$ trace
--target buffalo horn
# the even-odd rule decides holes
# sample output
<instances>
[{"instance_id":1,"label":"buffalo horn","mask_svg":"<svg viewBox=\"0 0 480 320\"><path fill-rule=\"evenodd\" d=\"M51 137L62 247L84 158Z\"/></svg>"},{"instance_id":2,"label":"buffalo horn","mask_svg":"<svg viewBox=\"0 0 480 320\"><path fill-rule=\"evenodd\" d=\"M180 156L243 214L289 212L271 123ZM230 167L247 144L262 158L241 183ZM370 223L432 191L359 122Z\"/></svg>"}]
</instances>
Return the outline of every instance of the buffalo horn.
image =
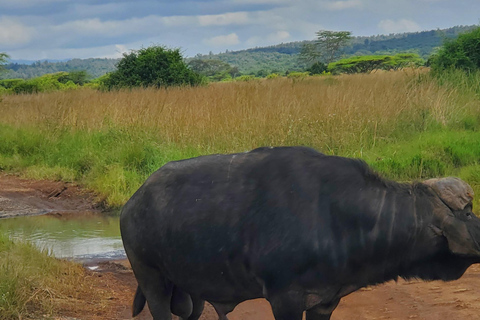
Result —
<instances>
[{"instance_id":1,"label":"buffalo horn","mask_svg":"<svg viewBox=\"0 0 480 320\"><path fill-rule=\"evenodd\" d=\"M448 177L444 178L438 178L430 179L423 182L431 187L443 201L446 204L453 210L463 210L473 199L474 194L473 190L469 184L458 178L454 177Z\"/></svg>"}]
</instances>

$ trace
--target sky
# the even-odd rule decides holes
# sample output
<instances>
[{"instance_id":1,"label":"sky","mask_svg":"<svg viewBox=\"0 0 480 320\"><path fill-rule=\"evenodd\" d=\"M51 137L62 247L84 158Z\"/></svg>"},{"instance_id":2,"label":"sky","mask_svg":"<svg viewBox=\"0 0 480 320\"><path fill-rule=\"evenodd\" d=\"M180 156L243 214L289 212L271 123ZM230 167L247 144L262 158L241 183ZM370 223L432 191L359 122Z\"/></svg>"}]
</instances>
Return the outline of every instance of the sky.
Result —
<instances>
[{"instance_id":1,"label":"sky","mask_svg":"<svg viewBox=\"0 0 480 320\"><path fill-rule=\"evenodd\" d=\"M0 0L0 52L6 53L13 59L37 60L48 59L52 60L78 58L119 58L123 53L154 45L163 45L169 48L180 48L184 56L191 57L199 54L215 53L265 46L294 41L314 40L316 31L322 30L351 31L354 36L363 36L420 31L451 27L457 25L472 25L480 23L480 0L245 0L133 0Z\"/></svg>"}]
</instances>

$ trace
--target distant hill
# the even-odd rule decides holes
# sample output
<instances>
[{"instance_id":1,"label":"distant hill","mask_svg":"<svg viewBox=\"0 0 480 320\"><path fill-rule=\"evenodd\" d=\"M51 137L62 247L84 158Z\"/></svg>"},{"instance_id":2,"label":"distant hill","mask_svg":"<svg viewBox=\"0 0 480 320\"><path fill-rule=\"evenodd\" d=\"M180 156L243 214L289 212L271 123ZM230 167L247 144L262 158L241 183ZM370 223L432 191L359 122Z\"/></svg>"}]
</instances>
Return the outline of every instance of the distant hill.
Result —
<instances>
[{"instance_id":1,"label":"distant hill","mask_svg":"<svg viewBox=\"0 0 480 320\"><path fill-rule=\"evenodd\" d=\"M393 54L401 52L414 52L426 59L441 45L445 39L453 38L478 26L456 26L451 28L411 33L354 37L349 47L345 48L344 52L346 56L378 54ZM237 67L242 74L251 74L264 75L275 72L280 73L303 70L308 66L299 61L298 56L303 44L312 41L299 41L264 47L259 47L238 51L229 51L219 54L197 55L193 58L186 59L218 59ZM0 75L0 79L13 78L32 78L48 73L63 71L72 71L85 70L91 78L96 78L114 70L119 59L74 59L67 61L56 62L40 61L29 64L11 63L5 66L9 71Z\"/></svg>"},{"instance_id":2,"label":"distant hill","mask_svg":"<svg viewBox=\"0 0 480 320\"><path fill-rule=\"evenodd\" d=\"M36 62L42 62L46 61L51 62L66 62L72 59L63 59L59 60L51 59L53 60L48 59L36 60L18 60L14 59L9 61L13 64L22 64L31 65L35 63Z\"/></svg>"},{"instance_id":3,"label":"distant hill","mask_svg":"<svg viewBox=\"0 0 480 320\"><path fill-rule=\"evenodd\" d=\"M407 33L397 34L356 37L352 39L351 45L343 49L346 56L380 54L393 54L401 52L414 52L426 59L441 45L445 39L454 38L461 33L469 31L478 26L458 26L447 29L426 31L412 33ZM204 59L218 59L238 67L241 73L249 74L279 72L303 70L307 67L299 61L298 55L303 45L312 41L300 41L298 42L284 43L277 45L266 47L260 47L239 51L234 51L217 54L201 55L194 56L195 58Z\"/></svg>"},{"instance_id":4,"label":"distant hill","mask_svg":"<svg viewBox=\"0 0 480 320\"><path fill-rule=\"evenodd\" d=\"M5 66L8 71L0 75L0 79L5 79L22 78L26 79L40 76L49 73L53 73L63 71L69 72L70 71L76 71L85 70L91 79L97 78L115 69L119 59L107 59L91 58L89 59L74 59L66 61L55 62L45 61L38 61L30 64L12 63L8 64Z\"/></svg>"}]
</instances>

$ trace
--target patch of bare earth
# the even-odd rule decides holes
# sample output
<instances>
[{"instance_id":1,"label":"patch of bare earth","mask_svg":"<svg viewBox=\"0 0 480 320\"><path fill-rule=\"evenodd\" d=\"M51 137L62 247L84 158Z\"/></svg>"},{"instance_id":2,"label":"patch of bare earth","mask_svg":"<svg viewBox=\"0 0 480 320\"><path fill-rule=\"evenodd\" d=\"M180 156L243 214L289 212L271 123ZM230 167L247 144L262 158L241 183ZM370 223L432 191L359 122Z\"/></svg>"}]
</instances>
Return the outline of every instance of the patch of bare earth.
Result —
<instances>
[{"instance_id":1,"label":"patch of bare earth","mask_svg":"<svg viewBox=\"0 0 480 320\"><path fill-rule=\"evenodd\" d=\"M408 282L400 280L396 283L393 281L379 286L362 289L342 299L340 304L333 314L332 320L348 319L355 320L388 319L396 320L413 319L429 320L448 319L480 319L480 266L474 264L460 280L446 283L437 281L431 282L416 281ZM76 319L130 319L131 305L136 287L136 282L127 261L117 261L100 264L99 271L93 272L93 286L104 291L110 298L104 312L94 314L87 312L83 314L75 314ZM274 320L269 304L263 298L242 303L229 315L229 320ZM200 320L218 320L214 308L207 304ZM146 308L136 319L142 320L153 319ZM87 296L85 302L89 301Z\"/></svg>"},{"instance_id":2,"label":"patch of bare earth","mask_svg":"<svg viewBox=\"0 0 480 320\"><path fill-rule=\"evenodd\" d=\"M16 176L3 174L0 171L0 219L3 218L28 215L35 215L51 213L54 214L62 214L98 211L99 207L95 195L80 188L75 184L58 181L44 181L46 180L34 181L20 178Z\"/></svg>"}]
</instances>

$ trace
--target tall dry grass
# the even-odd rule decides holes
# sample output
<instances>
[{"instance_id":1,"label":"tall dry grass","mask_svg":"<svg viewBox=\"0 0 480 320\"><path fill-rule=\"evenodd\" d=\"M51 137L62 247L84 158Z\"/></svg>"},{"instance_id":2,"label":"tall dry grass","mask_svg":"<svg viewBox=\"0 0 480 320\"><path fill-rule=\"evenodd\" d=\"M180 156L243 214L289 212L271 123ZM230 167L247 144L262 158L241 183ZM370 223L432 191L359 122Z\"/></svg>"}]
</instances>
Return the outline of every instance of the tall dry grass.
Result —
<instances>
[{"instance_id":1,"label":"tall dry grass","mask_svg":"<svg viewBox=\"0 0 480 320\"><path fill-rule=\"evenodd\" d=\"M393 139L398 131L402 134L407 134L413 130L423 130L430 125L443 125L463 119L475 105L454 105L452 97L457 94L455 88L439 87L434 80L420 80L423 71L403 71L363 75L348 75L336 77L313 77L298 81L283 78L248 82L218 83L199 88L141 89L112 92L99 92L91 89L30 95L5 97L0 107L0 122L16 126L34 126L49 130L69 129L94 131L112 127L123 128L129 131L147 131L155 134L161 143L174 143L181 146L200 146L207 152L240 151L263 145L309 145L333 153L343 153L373 146L380 140Z\"/></svg>"},{"instance_id":2,"label":"tall dry grass","mask_svg":"<svg viewBox=\"0 0 480 320\"><path fill-rule=\"evenodd\" d=\"M457 174L458 168L476 164L480 152L475 143L476 135L449 133L440 140L436 135L438 130L475 130L480 127L480 100L466 86L459 86L447 79L441 84L423 69L329 77L308 77L304 79L289 79L283 78L243 82L217 83L197 88L140 89L106 92L101 92L89 89L27 95L4 96L0 106L0 169L22 172L29 177L78 181L102 195L110 205L121 206L151 173L168 161L211 153L240 152L261 146L298 145L310 146L326 153L364 158L389 177L407 180L449 174ZM476 166L467 173L480 182L480 166ZM458 147L459 139L465 142Z\"/></svg>"}]
</instances>

